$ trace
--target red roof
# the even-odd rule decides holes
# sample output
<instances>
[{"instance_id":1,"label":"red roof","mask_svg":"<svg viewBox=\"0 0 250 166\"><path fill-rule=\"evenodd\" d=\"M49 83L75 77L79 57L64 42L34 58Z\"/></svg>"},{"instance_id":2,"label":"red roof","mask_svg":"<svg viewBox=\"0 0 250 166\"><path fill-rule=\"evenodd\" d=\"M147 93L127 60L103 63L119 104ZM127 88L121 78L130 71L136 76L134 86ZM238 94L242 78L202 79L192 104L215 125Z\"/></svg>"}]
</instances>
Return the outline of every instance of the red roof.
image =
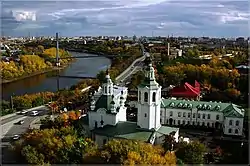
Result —
<instances>
[{"instance_id":1,"label":"red roof","mask_svg":"<svg viewBox=\"0 0 250 166\"><path fill-rule=\"evenodd\" d=\"M171 96L176 97L196 97L200 95L200 85L196 80L195 82L195 87L194 87L188 83L186 82L183 86L175 87L170 91Z\"/></svg>"}]
</instances>

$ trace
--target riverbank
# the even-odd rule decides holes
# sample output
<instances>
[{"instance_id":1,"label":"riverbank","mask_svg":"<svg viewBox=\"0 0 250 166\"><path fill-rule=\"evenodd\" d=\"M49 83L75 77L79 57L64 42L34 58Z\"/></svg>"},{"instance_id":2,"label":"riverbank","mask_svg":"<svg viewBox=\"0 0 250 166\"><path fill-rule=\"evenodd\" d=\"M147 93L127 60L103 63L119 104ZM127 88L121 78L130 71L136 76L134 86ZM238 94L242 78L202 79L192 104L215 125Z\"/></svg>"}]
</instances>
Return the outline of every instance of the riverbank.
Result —
<instances>
[{"instance_id":1,"label":"riverbank","mask_svg":"<svg viewBox=\"0 0 250 166\"><path fill-rule=\"evenodd\" d=\"M47 73L52 71L61 70L68 66L69 65L63 65L65 66L58 67L54 67L50 68L40 71L34 72L30 74L21 76L22 77L12 78L14 79L4 80L3 78L2 83L3 84L5 84L17 81L31 77L38 75Z\"/></svg>"}]
</instances>

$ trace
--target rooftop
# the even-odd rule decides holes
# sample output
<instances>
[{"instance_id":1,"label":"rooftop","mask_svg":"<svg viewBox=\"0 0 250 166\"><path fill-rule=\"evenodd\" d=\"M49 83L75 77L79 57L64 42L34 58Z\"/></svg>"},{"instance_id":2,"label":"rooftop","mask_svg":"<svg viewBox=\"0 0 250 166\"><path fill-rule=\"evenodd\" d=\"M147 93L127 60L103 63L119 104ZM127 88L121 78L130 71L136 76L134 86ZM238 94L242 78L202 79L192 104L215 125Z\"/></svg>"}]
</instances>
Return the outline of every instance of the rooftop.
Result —
<instances>
[{"instance_id":1,"label":"rooftop","mask_svg":"<svg viewBox=\"0 0 250 166\"><path fill-rule=\"evenodd\" d=\"M156 136L159 137L163 135L167 135L172 133L173 131L174 133L179 130L178 128L163 126L160 127L157 131L151 130L142 129L137 126L136 122L131 122L127 121L125 122L120 122L115 126L107 125L102 128L98 128L93 130L94 133L100 135L104 135L109 137L118 138L128 139L137 140L141 141L148 142L153 135L155 132L156 134Z\"/></svg>"},{"instance_id":2,"label":"rooftop","mask_svg":"<svg viewBox=\"0 0 250 166\"><path fill-rule=\"evenodd\" d=\"M130 139L138 140L148 142L152 134L152 131L145 131L138 129L137 125L135 122L131 122L127 121L125 122L119 122L114 126L110 125L106 125L102 128L98 128L93 130L94 133L99 135L103 135L111 137L119 138Z\"/></svg>"},{"instance_id":3,"label":"rooftop","mask_svg":"<svg viewBox=\"0 0 250 166\"><path fill-rule=\"evenodd\" d=\"M244 117L244 109L240 109L240 106L230 103L213 102L201 101L196 101L182 100L164 99L162 101L162 107L167 108L171 108L186 109L190 109L197 108L198 111L208 111L221 112L227 117L240 117L240 118Z\"/></svg>"}]
</instances>

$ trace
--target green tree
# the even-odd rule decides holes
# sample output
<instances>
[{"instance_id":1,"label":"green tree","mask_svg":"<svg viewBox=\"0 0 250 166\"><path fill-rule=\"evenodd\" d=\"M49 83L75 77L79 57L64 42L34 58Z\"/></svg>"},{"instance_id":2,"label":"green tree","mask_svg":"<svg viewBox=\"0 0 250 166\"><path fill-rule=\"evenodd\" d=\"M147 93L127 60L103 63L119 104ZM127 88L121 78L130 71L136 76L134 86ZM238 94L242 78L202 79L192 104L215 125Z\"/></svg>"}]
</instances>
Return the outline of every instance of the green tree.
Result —
<instances>
[{"instance_id":1,"label":"green tree","mask_svg":"<svg viewBox=\"0 0 250 166\"><path fill-rule=\"evenodd\" d=\"M105 83L106 77L106 72L102 70L102 71L99 72L96 77L100 82L102 84L104 81Z\"/></svg>"},{"instance_id":2,"label":"green tree","mask_svg":"<svg viewBox=\"0 0 250 166\"><path fill-rule=\"evenodd\" d=\"M166 135L164 141L162 145L165 151L167 152L168 151L172 151L174 146L175 146L175 139L172 134L168 134L170 135Z\"/></svg>"},{"instance_id":3,"label":"green tree","mask_svg":"<svg viewBox=\"0 0 250 166\"><path fill-rule=\"evenodd\" d=\"M205 145L197 141L193 141L195 142L186 143L188 142L180 142L178 145L178 147L176 153L177 158L181 159L185 164L202 164L204 163L204 159L203 158L206 151L206 149Z\"/></svg>"},{"instance_id":4,"label":"green tree","mask_svg":"<svg viewBox=\"0 0 250 166\"><path fill-rule=\"evenodd\" d=\"M44 163L44 155L38 152L37 151L35 148L29 145L25 146L24 146L21 152L21 153L29 164L36 164L43 165Z\"/></svg>"}]
</instances>

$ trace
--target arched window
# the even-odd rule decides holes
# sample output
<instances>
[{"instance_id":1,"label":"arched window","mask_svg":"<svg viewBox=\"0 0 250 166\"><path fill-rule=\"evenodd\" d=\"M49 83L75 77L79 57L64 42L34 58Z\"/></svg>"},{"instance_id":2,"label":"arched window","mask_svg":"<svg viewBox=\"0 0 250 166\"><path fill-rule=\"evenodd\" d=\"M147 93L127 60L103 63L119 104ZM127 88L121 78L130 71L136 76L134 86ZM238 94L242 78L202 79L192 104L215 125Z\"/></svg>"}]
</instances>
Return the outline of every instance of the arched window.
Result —
<instances>
[{"instance_id":1,"label":"arched window","mask_svg":"<svg viewBox=\"0 0 250 166\"><path fill-rule=\"evenodd\" d=\"M156 92L153 92L153 96L152 101L155 102L156 100Z\"/></svg>"},{"instance_id":2,"label":"arched window","mask_svg":"<svg viewBox=\"0 0 250 166\"><path fill-rule=\"evenodd\" d=\"M232 133L232 129L228 129L228 133Z\"/></svg>"},{"instance_id":3,"label":"arched window","mask_svg":"<svg viewBox=\"0 0 250 166\"><path fill-rule=\"evenodd\" d=\"M186 117L186 112L183 112L183 117Z\"/></svg>"},{"instance_id":4,"label":"arched window","mask_svg":"<svg viewBox=\"0 0 250 166\"><path fill-rule=\"evenodd\" d=\"M181 112L178 112L178 117L181 117Z\"/></svg>"},{"instance_id":5,"label":"arched window","mask_svg":"<svg viewBox=\"0 0 250 166\"><path fill-rule=\"evenodd\" d=\"M104 93L107 93L107 87L105 85L104 89Z\"/></svg>"},{"instance_id":6,"label":"arched window","mask_svg":"<svg viewBox=\"0 0 250 166\"><path fill-rule=\"evenodd\" d=\"M237 120L235 124L237 126L239 126L239 121Z\"/></svg>"},{"instance_id":7,"label":"arched window","mask_svg":"<svg viewBox=\"0 0 250 166\"><path fill-rule=\"evenodd\" d=\"M141 101L141 92L139 92L139 101Z\"/></svg>"},{"instance_id":8,"label":"arched window","mask_svg":"<svg viewBox=\"0 0 250 166\"><path fill-rule=\"evenodd\" d=\"M185 120L183 120L183 125L185 125Z\"/></svg>"},{"instance_id":9,"label":"arched window","mask_svg":"<svg viewBox=\"0 0 250 166\"><path fill-rule=\"evenodd\" d=\"M219 115L216 115L216 120L219 120Z\"/></svg>"},{"instance_id":10,"label":"arched window","mask_svg":"<svg viewBox=\"0 0 250 166\"><path fill-rule=\"evenodd\" d=\"M109 87L109 93L111 93L111 87Z\"/></svg>"},{"instance_id":11,"label":"arched window","mask_svg":"<svg viewBox=\"0 0 250 166\"><path fill-rule=\"evenodd\" d=\"M148 102L148 93L146 91L144 94L144 102Z\"/></svg>"},{"instance_id":12,"label":"arched window","mask_svg":"<svg viewBox=\"0 0 250 166\"><path fill-rule=\"evenodd\" d=\"M229 125L232 125L233 123L233 121L231 119L229 122Z\"/></svg>"},{"instance_id":13,"label":"arched window","mask_svg":"<svg viewBox=\"0 0 250 166\"><path fill-rule=\"evenodd\" d=\"M235 134L238 134L238 129L235 129Z\"/></svg>"}]
</instances>

